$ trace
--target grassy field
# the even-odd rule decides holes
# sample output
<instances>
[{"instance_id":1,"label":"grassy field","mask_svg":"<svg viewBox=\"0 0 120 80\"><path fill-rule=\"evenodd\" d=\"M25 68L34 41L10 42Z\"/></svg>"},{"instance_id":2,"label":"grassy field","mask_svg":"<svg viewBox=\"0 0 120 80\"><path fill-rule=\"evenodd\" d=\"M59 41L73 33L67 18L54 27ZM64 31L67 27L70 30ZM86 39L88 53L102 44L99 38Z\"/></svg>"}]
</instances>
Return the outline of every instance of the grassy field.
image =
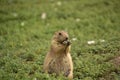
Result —
<instances>
[{"instance_id":1,"label":"grassy field","mask_svg":"<svg viewBox=\"0 0 120 80\"><path fill-rule=\"evenodd\" d=\"M54 32L60 30L64 30L68 32L70 36L72 43L72 47L71 54L73 59L74 65L74 80L120 80L120 0L58 0L4 0L0 0L0 80L67 80L62 76L57 77L43 73L43 63L45 56L49 49L51 39Z\"/></svg>"}]
</instances>

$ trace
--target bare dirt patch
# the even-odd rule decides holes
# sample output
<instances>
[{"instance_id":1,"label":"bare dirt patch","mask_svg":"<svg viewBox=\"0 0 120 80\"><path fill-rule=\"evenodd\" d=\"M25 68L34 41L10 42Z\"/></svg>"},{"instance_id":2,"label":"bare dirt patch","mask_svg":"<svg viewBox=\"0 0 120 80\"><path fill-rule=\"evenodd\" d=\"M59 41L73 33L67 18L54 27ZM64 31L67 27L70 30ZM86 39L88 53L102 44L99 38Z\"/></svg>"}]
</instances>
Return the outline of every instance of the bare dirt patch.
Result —
<instances>
[{"instance_id":1,"label":"bare dirt patch","mask_svg":"<svg viewBox=\"0 0 120 80\"><path fill-rule=\"evenodd\" d=\"M116 80L115 76L113 75L117 74L119 76L120 74L120 56L116 56L118 57L113 58L110 60L108 61L114 65L114 69L109 71L110 72L107 72L102 76L103 77L98 80ZM119 79L120 77L118 77Z\"/></svg>"}]
</instances>

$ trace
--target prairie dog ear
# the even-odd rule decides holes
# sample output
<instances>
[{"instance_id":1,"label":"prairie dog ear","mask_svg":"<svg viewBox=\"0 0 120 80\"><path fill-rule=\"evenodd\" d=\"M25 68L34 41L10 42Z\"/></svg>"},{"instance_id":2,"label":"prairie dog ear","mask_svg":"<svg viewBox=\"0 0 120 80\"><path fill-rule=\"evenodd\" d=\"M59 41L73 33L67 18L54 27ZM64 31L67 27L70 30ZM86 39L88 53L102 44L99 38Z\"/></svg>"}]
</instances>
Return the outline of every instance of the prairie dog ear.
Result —
<instances>
[{"instance_id":1,"label":"prairie dog ear","mask_svg":"<svg viewBox=\"0 0 120 80\"><path fill-rule=\"evenodd\" d=\"M53 33L56 34L57 34L57 30L56 32Z\"/></svg>"},{"instance_id":2,"label":"prairie dog ear","mask_svg":"<svg viewBox=\"0 0 120 80\"><path fill-rule=\"evenodd\" d=\"M53 34L56 34L61 35L62 34L61 31L57 31Z\"/></svg>"},{"instance_id":3,"label":"prairie dog ear","mask_svg":"<svg viewBox=\"0 0 120 80\"><path fill-rule=\"evenodd\" d=\"M61 31L57 31L53 34L57 34Z\"/></svg>"}]
</instances>

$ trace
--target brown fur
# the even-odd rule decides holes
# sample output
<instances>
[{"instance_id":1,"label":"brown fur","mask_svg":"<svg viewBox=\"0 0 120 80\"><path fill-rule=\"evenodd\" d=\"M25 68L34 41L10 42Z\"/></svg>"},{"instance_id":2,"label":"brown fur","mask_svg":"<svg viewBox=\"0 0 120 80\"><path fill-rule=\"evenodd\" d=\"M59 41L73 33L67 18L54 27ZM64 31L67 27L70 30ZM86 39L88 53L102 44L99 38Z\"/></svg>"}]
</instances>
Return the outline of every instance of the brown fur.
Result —
<instances>
[{"instance_id":1,"label":"brown fur","mask_svg":"<svg viewBox=\"0 0 120 80\"><path fill-rule=\"evenodd\" d=\"M73 77L73 64L70 52L70 44L63 44L64 40L65 41L69 42L67 38L69 38L68 34L64 31L59 31L55 33L52 40L50 50L47 54L44 61L44 65L43 68L44 66L44 71L47 73L56 73L54 74L59 75L61 74L69 78L70 79L74 78Z\"/></svg>"}]
</instances>

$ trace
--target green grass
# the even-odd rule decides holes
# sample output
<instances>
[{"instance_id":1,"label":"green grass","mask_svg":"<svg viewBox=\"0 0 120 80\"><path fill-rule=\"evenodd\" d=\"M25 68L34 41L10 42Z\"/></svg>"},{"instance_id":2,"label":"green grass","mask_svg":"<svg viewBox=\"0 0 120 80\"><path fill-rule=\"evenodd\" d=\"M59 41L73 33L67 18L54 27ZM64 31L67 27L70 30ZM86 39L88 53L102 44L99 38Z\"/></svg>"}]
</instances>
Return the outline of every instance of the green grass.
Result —
<instances>
[{"instance_id":1,"label":"green grass","mask_svg":"<svg viewBox=\"0 0 120 80\"><path fill-rule=\"evenodd\" d=\"M45 56L49 49L51 38L55 31L62 30L66 30L69 34L71 39L76 37L77 41L72 41L72 47L71 54L73 59L74 65L74 80L120 80L120 67L117 67L109 61L120 55L120 0L58 0L60 1L54 0L0 0L0 80L62 80L67 79L62 76L55 78L55 75L50 75L43 73L42 69L43 63ZM92 41L90 40L95 40L95 44L89 45L88 46L87 41ZM41 15L46 12L46 19L41 19ZM105 42L100 42L101 38L105 40Z\"/></svg>"}]
</instances>

